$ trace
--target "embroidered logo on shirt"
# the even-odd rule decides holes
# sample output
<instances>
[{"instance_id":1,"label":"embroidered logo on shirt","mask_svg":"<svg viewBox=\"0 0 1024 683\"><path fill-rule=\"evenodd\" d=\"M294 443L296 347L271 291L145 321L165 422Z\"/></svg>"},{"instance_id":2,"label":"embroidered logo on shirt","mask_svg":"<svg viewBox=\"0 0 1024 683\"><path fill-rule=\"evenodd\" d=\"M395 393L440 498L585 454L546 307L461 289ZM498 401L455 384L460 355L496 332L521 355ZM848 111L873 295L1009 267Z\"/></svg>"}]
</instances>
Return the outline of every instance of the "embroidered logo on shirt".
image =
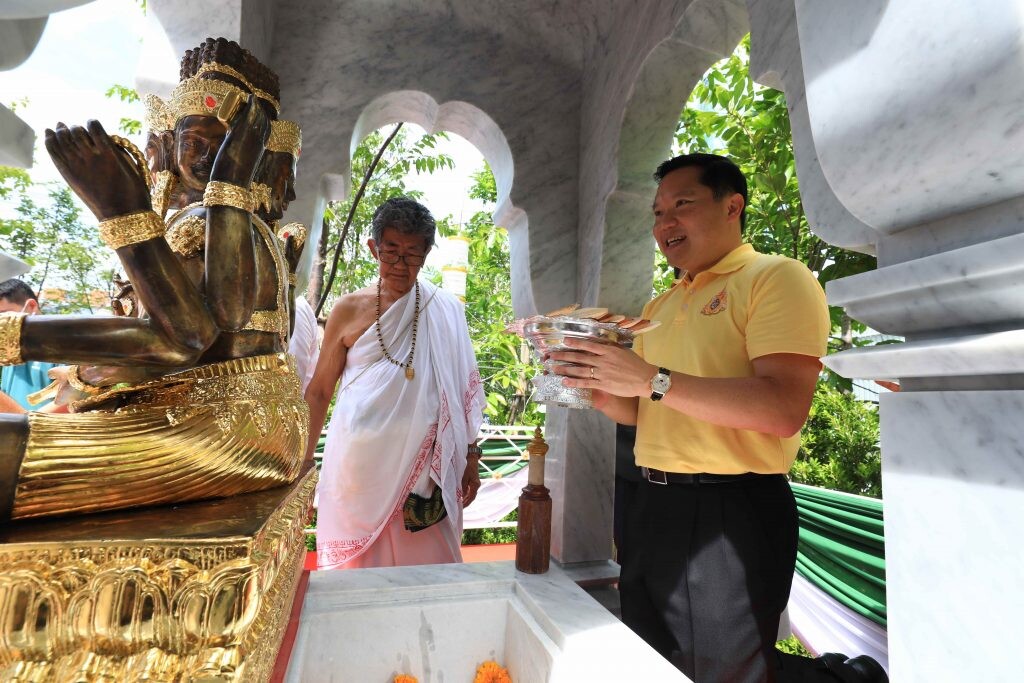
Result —
<instances>
[{"instance_id":1,"label":"embroidered logo on shirt","mask_svg":"<svg viewBox=\"0 0 1024 683\"><path fill-rule=\"evenodd\" d=\"M725 289L723 289L712 297L712 298L701 310L701 315L715 315L724 311L727 309L727 293Z\"/></svg>"}]
</instances>

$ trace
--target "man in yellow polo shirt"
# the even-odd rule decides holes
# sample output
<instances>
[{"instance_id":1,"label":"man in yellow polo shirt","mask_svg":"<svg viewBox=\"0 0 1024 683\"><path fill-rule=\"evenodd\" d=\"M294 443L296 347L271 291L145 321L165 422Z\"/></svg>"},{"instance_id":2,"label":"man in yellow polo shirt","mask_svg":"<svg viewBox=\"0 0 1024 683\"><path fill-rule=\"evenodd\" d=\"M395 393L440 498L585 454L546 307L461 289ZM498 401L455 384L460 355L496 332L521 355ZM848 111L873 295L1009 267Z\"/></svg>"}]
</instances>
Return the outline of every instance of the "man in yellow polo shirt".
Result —
<instances>
[{"instance_id":1,"label":"man in yellow polo shirt","mask_svg":"<svg viewBox=\"0 0 1024 683\"><path fill-rule=\"evenodd\" d=\"M623 621L697 682L786 680L774 647L780 617L788 601L796 559L798 524L796 505L785 476L797 453L800 430L807 417L831 326L823 290L805 264L785 257L760 254L742 240L747 189L742 173L729 159L709 154L688 154L664 162L654 175L659 184L653 205L654 237L669 263L683 272L674 287L646 305L643 316L662 325L637 339L633 352L586 342L568 342L579 350L551 355L577 365L556 367L566 385L594 389L594 406L621 424L637 424L635 456L645 480L626 515L625 530L631 549L622 566L620 589Z\"/></svg>"}]
</instances>

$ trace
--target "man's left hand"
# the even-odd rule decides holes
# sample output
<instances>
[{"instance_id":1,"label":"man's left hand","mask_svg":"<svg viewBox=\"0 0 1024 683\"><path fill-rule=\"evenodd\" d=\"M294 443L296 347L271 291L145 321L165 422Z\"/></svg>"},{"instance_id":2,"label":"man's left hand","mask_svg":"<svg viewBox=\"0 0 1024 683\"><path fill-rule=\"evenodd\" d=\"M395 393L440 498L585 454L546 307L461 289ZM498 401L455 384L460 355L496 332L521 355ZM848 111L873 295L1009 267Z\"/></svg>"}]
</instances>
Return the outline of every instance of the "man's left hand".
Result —
<instances>
[{"instance_id":1,"label":"man's left hand","mask_svg":"<svg viewBox=\"0 0 1024 683\"><path fill-rule=\"evenodd\" d=\"M645 361L630 349L570 338L564 341L565 345L572 347L573 351L550 352L550 359L567 362L574 365L557 365L552 368L554 373L564 376L563 384L567 387L597 389L612 395L629 398L650 395L650 380L657 374L657 368Z\"/></svg>"},{"instance_id":2,"label":"man's left hand","mask_svg":"<svg viewBox=\"0 0 1024 683\"><path fill-rule=\"evenodd\" d=\"M479 490L481 483L477 466L478 462L478 458L468 458L462 479L461 486L463 494L463 508L468 507L475 499Z\"/></svg>"}]
</instances>

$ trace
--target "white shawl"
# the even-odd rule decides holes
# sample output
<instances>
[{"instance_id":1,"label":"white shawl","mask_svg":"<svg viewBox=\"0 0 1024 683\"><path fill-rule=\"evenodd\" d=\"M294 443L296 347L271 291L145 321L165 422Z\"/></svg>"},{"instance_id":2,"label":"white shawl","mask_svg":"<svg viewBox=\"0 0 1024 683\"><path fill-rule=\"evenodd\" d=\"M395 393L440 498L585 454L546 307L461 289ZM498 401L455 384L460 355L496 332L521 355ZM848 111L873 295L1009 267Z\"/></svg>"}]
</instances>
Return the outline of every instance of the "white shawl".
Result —
<instances>
[{"instance_id":1,"label":"white shawl","mask_svg":"<svg viewBox=\"0 0 1024 683\"><path fill-rule=\"evenodd\" d=\"M415 378L407 381L404 370L384 359L372 324L349 350L328 432L321 475L317 527L318 567L334 568L360 555L377 537L392 517L402 515L402 507L410 491L429 496L431 481L440 487L448 516L442 522L457 539L462 533L461 479L466 463L467 445L475 440L482 420L483 393L461 301L429 283L421 282L421 308L413 364ZM404 362L411 346L415 301L415 288L381 315L381 332L391 357Z\"/></svg>"}]
</instances>

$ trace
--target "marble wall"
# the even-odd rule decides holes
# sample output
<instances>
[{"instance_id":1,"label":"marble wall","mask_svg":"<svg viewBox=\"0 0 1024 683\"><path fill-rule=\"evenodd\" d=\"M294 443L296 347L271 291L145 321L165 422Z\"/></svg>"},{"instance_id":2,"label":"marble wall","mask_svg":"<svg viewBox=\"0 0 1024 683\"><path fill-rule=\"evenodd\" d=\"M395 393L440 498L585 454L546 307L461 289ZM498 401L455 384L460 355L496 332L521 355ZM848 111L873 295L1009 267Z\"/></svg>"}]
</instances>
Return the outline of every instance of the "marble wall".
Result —
<instances>
[{"instance_id":1,"label":"marble wall","mask_svg":"<svg viewBox=\"0 0 1024 683\"><path fill-rule=\"evenodd\" d=\"M1024 249L1024 128L1020 112L1024 66L1024 19L1017 3L953 4L936 13L932 4L915 0L834 5L806 0L754 0L750 4L754 67L761 79L782 85L789 103L802 197L813 229L829 242L879 255L878 270L829 283L828 298L874 329L907 338L904 344L847 351L824 359L830 368L848 377L901 379L903 392L884 395L880 406L887 562L890 675L896 681L1017 680L1020 672L1012 657L1023 632L1018 623L1024 600L1018 585L1023 551L1010 538L1024 516L1024 424L1018 419L1024 400L1024 282L1019 266Z\"/></svg>"}]
</instances>

